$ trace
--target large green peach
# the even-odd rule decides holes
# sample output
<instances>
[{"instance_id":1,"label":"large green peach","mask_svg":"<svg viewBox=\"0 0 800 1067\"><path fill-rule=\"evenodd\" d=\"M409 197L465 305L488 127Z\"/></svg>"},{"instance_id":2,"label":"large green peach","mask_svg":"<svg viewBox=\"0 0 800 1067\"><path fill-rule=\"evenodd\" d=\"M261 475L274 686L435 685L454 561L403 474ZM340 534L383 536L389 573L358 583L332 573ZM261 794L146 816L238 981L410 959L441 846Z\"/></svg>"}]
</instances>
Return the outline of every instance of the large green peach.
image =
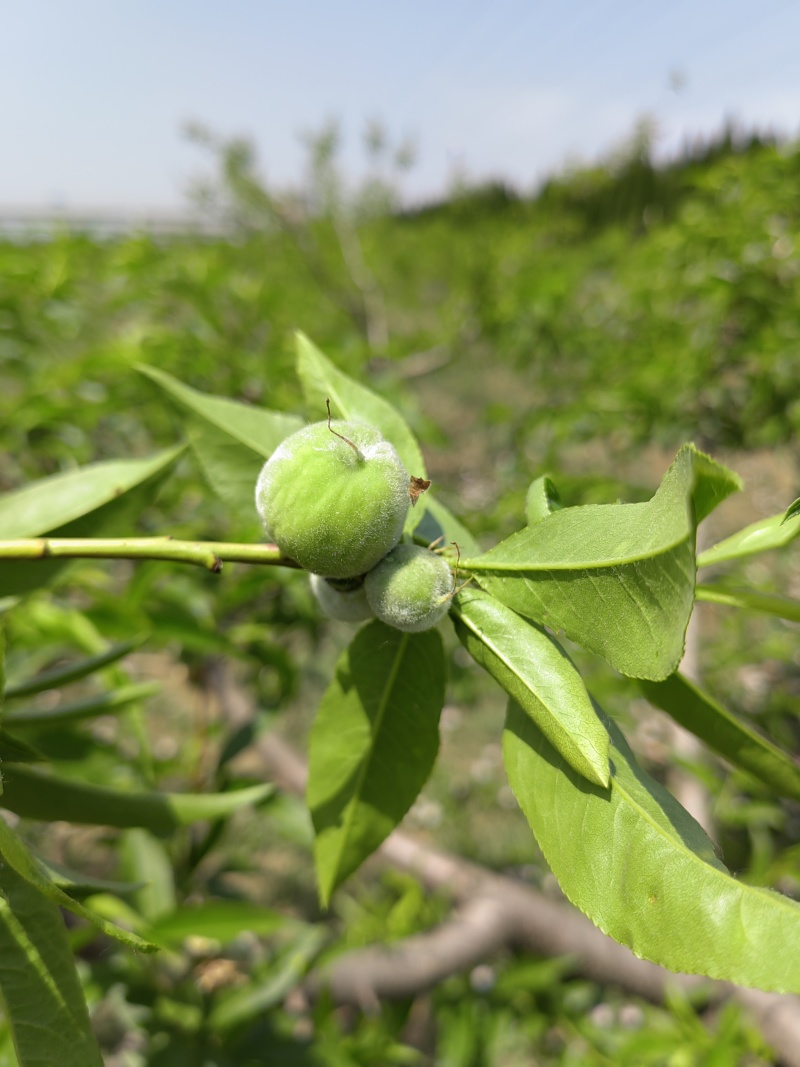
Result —
<instances>
[{"instance_id":1,"label":"large green peach","mask_svg":"<svg viewBox=\"0 0 800 1067\"><path fill-rule=\"evenodd\" d=\"M315 574L310 574L311 589L322 611L330 618L347 622L357 622L373 618L373 613L366 598L363 579L328 579Z\"/></svg>"},{"instance_id":2,"label":"large green peach","mask_svg":"<svg viewBox=\"0 0 800 1067\"><path fill-rule=\"evenodd\" d=\"M353 422L335 421L310 424L285 439L263 467L256 488L256 503L268 536L283 552L309 571L325 577L348 578L367 573L400 539L410 504L410 478L394 447L373 427Z\"/></svg>"},{"instance_id":3,"label":"large green peach","mask_svg":"<svg viewBox=\"0 0 800 1067\"><path fill-rule=\"evenodd\" d=\"M376 617L388 625L406 632L420 632L433 627L447 613L453 593L453 575L447 560L426 548L399 543L367 574L364 582L367 600Z\"/></svg>"}]
</instances>

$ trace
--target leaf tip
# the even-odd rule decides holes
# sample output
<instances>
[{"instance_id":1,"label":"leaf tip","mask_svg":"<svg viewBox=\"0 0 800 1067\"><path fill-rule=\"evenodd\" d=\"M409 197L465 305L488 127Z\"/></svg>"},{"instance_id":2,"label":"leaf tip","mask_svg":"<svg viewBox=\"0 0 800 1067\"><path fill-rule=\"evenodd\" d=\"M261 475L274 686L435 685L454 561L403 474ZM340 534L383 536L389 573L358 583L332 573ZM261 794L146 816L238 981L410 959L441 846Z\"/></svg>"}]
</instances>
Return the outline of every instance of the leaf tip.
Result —
<instances>
[{"instance_id":1,"label":"leaf tip","mask_svg":"<svg viewBox=\"0 0 800 1067\"><path fill-rule=\"evenodd\" d=\"M335 886L330 878L325 876L322 871L317 871L317 894L319 903L322 910L326 912L329 911L331 900Z\"/></svg>"},{"instance_id":2,"label":"leaf tip","mask_svg":"<svg viewBox=\"0 0 800 1067\"><path fill-rule=\"evenodd\" d=\"M793 518L800 516L800 497L799 497L789 505L780 524L781 526Z\"/></svg>"},{"instance_id":3,"label":"leaf tip","mask_svg":"<svg viewBox=\"0 0 800 1067\"><path fill-rule=\"evenodd\" d=\"M610 786L611 782L611 773L608 755L591 763L584 771L584 775L592 784L597 785L607 790Z\"/></svg>"}]
</instances>

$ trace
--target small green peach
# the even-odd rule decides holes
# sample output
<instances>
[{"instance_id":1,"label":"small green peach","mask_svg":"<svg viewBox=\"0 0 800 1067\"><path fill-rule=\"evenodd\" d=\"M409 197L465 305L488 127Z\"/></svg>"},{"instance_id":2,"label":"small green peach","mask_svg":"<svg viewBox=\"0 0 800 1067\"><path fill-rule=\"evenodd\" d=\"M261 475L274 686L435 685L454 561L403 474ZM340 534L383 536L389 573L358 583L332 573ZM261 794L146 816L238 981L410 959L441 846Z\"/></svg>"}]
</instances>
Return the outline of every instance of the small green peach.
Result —
<instances>
[{"instance_id":1,"label":"small green peach","mask_svg":"<svg viewBox=\"0 0 800 1067\"><path fill-rule=\"evenodd\" d=\"M268 537L288 556L312 573L333 578L351 578L368 572L400 539L410 504L410 478L394 447L375 428L359 423L336 421L311 424L286 438L263 467L256 488L256 504Z\"/></svg>"},{"instance_id":2,"label":"small green peach","mask_svg":"<svg viewBox=\"0 0 800 1067\"><path fill-rule=\"evenodd\" d=\"M388 625L406 632L420 632L433 627L447 613L453 593L453 575L447 561L441 556L426 548L399 543L366 576L364 583L368 602L376 617Z\"/></svg>"},{"instance_id":3,"label":"small green peach","mask_svg":"<svg viewBox=\"0 0 800 1067\"><path fill-rule=\"evenodd\" d=\"M357 622L372 618L373 614L366 597L363 579L328 579L315 574L310 574L310 582L312 591L322 611L330 618L347 622Z\"/></svg>"}]
</instances>

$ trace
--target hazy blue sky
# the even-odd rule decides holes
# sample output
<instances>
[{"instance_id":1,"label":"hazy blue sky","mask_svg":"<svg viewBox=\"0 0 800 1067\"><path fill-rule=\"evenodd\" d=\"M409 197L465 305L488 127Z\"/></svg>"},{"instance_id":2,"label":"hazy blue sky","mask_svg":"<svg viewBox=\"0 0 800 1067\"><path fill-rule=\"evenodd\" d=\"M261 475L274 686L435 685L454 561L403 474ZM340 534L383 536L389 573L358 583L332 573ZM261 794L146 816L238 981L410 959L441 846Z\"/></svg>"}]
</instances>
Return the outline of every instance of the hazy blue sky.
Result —
<instances>
[{"instance_id":1,"label":"hazy blue sky","mask_svg":"<svg viewBox=\"0 0 800 1067\"><path fill-rule=\"evenodd\" d=\"M265 175L280 185L299 179L304 156L297 135L334 117L342 121L347 165L355 175L362 159L360 136L367 119L380 118L392 134L414 138L419 161L407 179L407 193L423 197L445 189L457 170L475 179L501 175L527 189L571 158L590 159L629 134L636 119L646 113L657 119L664 152L677 147L684 136L715 130L727 115L797 135L800 131L800 4L795 0L673 0L671 4L628 0L563 0L558 4L521 0L406 0L402 3L306 0L282 3L265 0L22 0L4 5L0 46L0 206L181 207L188 179L206 167L204 156L180 132L187 119L204 122L222 135L247 134L255 141Z\"/></svg>"}]
</instances>

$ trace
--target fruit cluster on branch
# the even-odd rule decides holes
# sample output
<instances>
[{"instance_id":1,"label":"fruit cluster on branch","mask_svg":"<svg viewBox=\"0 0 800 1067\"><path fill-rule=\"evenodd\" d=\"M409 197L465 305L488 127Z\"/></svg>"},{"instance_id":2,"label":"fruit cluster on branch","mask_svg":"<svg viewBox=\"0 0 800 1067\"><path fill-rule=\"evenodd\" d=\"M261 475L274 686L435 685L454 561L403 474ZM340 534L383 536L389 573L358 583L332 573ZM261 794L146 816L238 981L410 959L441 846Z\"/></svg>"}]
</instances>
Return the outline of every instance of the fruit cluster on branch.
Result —
<instances>
[{"instance_id":1,"label":"fruit cluster on branch","mask_svg":"<svg viewBox=\"0 0 800 1067\"><path fill-rule=\"evenodd\" d=\"M286 438L263 467L256 486L256 505L270 540L311 574L311 587L323 611L333 618L353 622L374 617L404 632L419 632L433 627L447 612L455 584L448 561L431 549L401 542L408 512L419 493L420 479L411 478L394 447L374 428L360 423L329 420L308 425Z\"/></svg>"}]
</instances>

